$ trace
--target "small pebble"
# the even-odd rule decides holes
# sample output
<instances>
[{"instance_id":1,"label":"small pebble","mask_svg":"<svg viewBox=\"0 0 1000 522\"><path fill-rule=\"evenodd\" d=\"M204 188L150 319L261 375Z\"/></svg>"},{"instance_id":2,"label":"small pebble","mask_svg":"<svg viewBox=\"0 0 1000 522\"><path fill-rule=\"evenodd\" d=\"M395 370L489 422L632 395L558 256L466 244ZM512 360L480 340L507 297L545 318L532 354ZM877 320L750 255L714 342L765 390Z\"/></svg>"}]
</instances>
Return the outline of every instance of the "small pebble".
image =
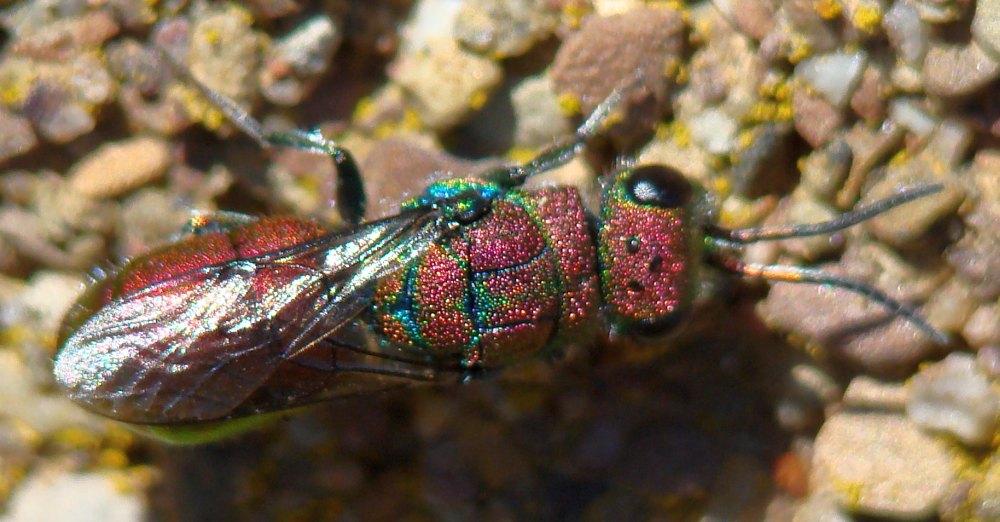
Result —
<instances>
[{"instance_id":1,"label":"small pebble","mask_svg":"<svg viewBox=\"0 0 1000 522\"><path fill-rule=\"evenodd\" d=\"M496 58L505 58L522 54L529 50L534 43L550 35L559 21L559 12L550 3L527 0L470 0L463 3L456 17L454 28L454 35L457 40L469 48Z\"/></svg>"},{"instance_id":2,"label":"small pebble","mask_svg":"<svg viewBox=\"0 0 1000 522\"><path fill-rule=\"evenodd\" d=\"M68 174L68 183L71 188L81 194L96 198L112 198L159 179L166 171L171 162L168 143L158 138L140 136L119 142L109 143L101 147L75 165Z\"/></svg>"},{"instance_id":3,"label":"small pebble","mask_svg":"<svg viewBox=\"0 0 1000 522\"><path fill-rule=\"evenodd\" d=\"M797 89L792 96L793 120L797 131L812 147L820 147L832 139L836 132L844 124L844 114L822 96L807 92L803 89Z\"/></svg>"},{"instance_id":4,"label":"small pebble","mask_svg":"<svg viewBox=\"0 0 1000 522\"><path fill-rule=\"evenodd\" d=\"M850 147L844 140L838 140L830 143L820 149L814 150L801 162L801 176L803 189L811 193L816 197L823 201L831 202L845 181L852 166L854 157Z\"/></svg>"},{"instance_id":5,"label":"small pebble","mask_svg":"<svg viewBox=\"0 0 1000 522\"><path fill-rule=\"evenodd\" d=\"M0 106L0 164L9 159L27 153L36 147L38 141L29 121L5 109Z\"/></svg>"},{"instance_id":6,"label":"small pebble","mask_svg":"<svg viewBox=\"0 0 1000 522\"><path fill-rule=\"evenodd\" d=\"M391 72L391 76L408 94L422 122L428 127L435 130L444 130L457 124L474 110L480 108L486 101L490 93L500 83L502 71L496 62L461 49L453 40L436 40L429 43L425 51L403 56Z\"/></svg>"},{"instance_id":7,"label":"small pebble","mask_svg":"<svg viewBox=\"0 0 1000 522\"><path fill-rule=\"evenodd\" d=\"M320 15L308 19L292 31L280 39L268 54L259 74L262 94L269 100L280 105L292 106L300 102L305 94L308 87L325 72L343 37L341 31L328 16Z\"/></svg>"},{"instance_id":8,"label":"small pebble","mask_svg":"<svg viewBox=\"0 0 1000 522\"><path fill-rule=\"evenodd\" d=\"M979 303L970 287L965 282L958 278L952 278L944 283L941 287L936 290L924 307L925 314L936 328L947 332L961 332L967 323Z\"/></svg>"},{"instance_id":9,"label":"small pebble","mask_svg":"<svg viewBox=\"0 0 1000 522\"><path fill-rule=\"evenodd\" d=\"M38 327L47 331L56 331L63 317L80 294L83 282L79 276L71 276L58 272L39 271L30 279L27 288L13 302L8 304L11 308L8 312L15 309L26 315L32 323Z\"/></svg>"},{"instance_id":10,"label":"small pebble","mask_svg":"<svg viewBox=\"0 0 1000 522\"><path fill-rule=\"evenodd\" d=\"M977 44L996 61L1000 61L1000 0L977 0L971 27L972 35Z\"/></svg>"},{"instance_id":11,"label":"small pebble","mask_svg":"<svg viewBox=\"0 0 1000 522\"><path fill-rule=\"evenodd\" d=\"M252 18L246 10L234 4L226 4L225 8L216 9L198 18L190 29L190 40L186 63L192 75L206 86L232 98L243 106L247 106L254 97L256 79L253 73L257 66L259 58L260 40L251 26ZM193 113L200 112L194 108Z\"/></svg>"},{"instance_id":12,"label":"small pebble","mask_svg":"<svg viewBox=\"0 0 1000 522\"><path fill-rule=\"evenodd\" d=\"M965 46L941 43L933 44L928 52L924 62L922 73L925 89L930 94L945 97L957 97L971 94L991 84L1000 74L1000 60L985 53L975 41Z\"/></svg>"},{"instance_id":13,"label":"small pebble","mask_svg":"<svg viewBox=\"0 0 1000 522\"><path fill-rule=\"evenodd\" d=\"M733 0L731 12L736 23L743 33L759 41L764 39L774 29L777 6L777 2L770 0L766 1L756 0Z\"/></svg>"},{"instance_id":14,"label":"small pebble","mask_svg":"<svg viewBox=\"0 0 1000 522\"><path fill-rule=\"evenodd\" d=\"M886 109L886 102L885 97L888 90L882 69L874 66L868 66L865 70L859 83L850 100L850 106L857 115L869 122L881 122L885 115Z\"/></svg>"},{"instance_id":15,"label":"small pebble","mask_svg":"<svg viewBox=\"0 0 1000 522\"><path fill-rule=\"evenodd\" d=\"M799 63L795 68L795 76L809 85L819 93L829 102L838 108L845 108L852 94L860 82L868 60L867 54L863 52L848 53L840 52L835 52L809 58Z\"/></svg>"},{"instance_id":16,"label":"small pebble","mask_svg":"<svg viewBox=\"0 0 1000 522\"><path fill-rule=\"evenodd\" d=\"M737 123L722 110L714 109L707 109L690 119L688 123L690 127L692 139L701 145L703 149L713 154L721 155L730 153L734 149L736 134L739 129Z\"/></svg>"},{"instance_id":17,"label":"small pebble","mask_svg":"<svg viewBox=\"0 0 1000 522\"><path fill-rule=\"evenodd\" d=\"M962 331L963 336L970 345L974 347L983 347L989 345L1000 345L1000 303L992 303L981 306L972 313Z\"/></svg>"},{"instance_id":18,"label":"small pebble","mask_svg":"<svg viewBox=\"0 0 1000 522\"><path fill-rule=\"evenodd\" d=\"M909 383L910 397L907 406L907 415L922 428L948 434L971 446L984 446L991 442L996 432L998 417L1000 413L1000 395L994 390L988 377L977 368L974 356L967 354L953 353L942 361L922 369Z\"/></svg>"},{"instance_id":19,"label":"small pebble","mask_svg":"<svg viewBox=\"0 0 1000 522\"><path fill-rule=\"evenodd\" d=\"M881 381L867 376L861 375L852 379L844 393L843 404L849 407L859 409L873 409L883 411L897 411L901 412L905 410L909 394L907 389L904 385L894 382Z\"/></svg>"},{"instance_id":20,"label":"small pebble","mask_svg":"<svg viewBox=\"0 0 1000 522\"><path fill-rule=\"evenodd\" d=\"M895 1L887 12L883 19L883 24L890 42L902 60L910 64L921 64L927 51L929 30L920 18L918 10L908 1Z\"/></svg>"},{"instance_id":21,"label":"small pebble","mask_svg":"<svg viewBox=\"0 0 1000 522\"><path fill-rule=\"evenodd\" d=\"M401 30L403 38L401 49L401 54L405 55L424 51L436 40L454 40L454 29L457 17L466 0L424 0L417 3L409 19Z\"/></svg>"},{"instance_id":22,"label":"small pebble","mask_svg":"<svg viewBox=\"0 0 1000 522\"><path fill-rule=\"evenodd\" d=\"M895 122L920 137L927 137L934 131L938 123L922 106L920 102L912 98L898 97L890 102L889 107L889 117Z\"/></svg>"},{"instance_id":23,"label":"small pebble","mask_svg":"<svg viewBox=\"0 0 1000 522\"><path fill-rule=\"evenodd\" d=\"M921 19L928 23L937 24L942 24L954 21L962 16L964 9L969 3L963 0L902 0L914 6L917 10Z\"/></svg>"},{"instance_id":24,"label":"small pebble","mask_svg":"<svg viewBox=\"0 0 1000 522\"><path fill-rule=\"evenodd\" d=\"M881 240L891 245L902 246L926 234L934 224L956 212L965 199L965 195L961 185L957 179L946 171L940 174L937 160L929 155L917 155L889 167L885 176L874 185L865 196L864 200L870 202L897 194L901 189L939 182L945 186L941 191L878 215L866 222L865 227Z\"/></svg>"},{"instance_id":25,"label":"small pebble","mask_svg":"<svg viewBox=\"0 0 1000 522\"><path fill-rule=\"evenodd\" d=\"M836 211L803 190L798 190L793 193L792 197L784 201L776 212L780 217L779 221L784 224L810 224L828 221L839 215ZM783 240L781 245L786 251L799 258L812 261L828 256L843 248L844 241L843 234L825 234L816 236Z\"/></svg>"},{"instance_id":26,"label":"small pebble","mask_svg":"<svg viewBox=\"0 0 1000 522\"><path fill-rule=\"evenodd\" d=\"M904 416L878 413L839 413L829 418L817 435L811 480L814 496L831 496L840 507L853 513L898 519L917 520L933 516L942 500L944 493L954 479L951 456L945 443L923 433Z\"/></svg>"},{"instance_id":27,"label":"small pebble","mask_svg":"<svg viewBox=\"0 0 1000 522\"><path fill-rule=\"evenodd\" d=\"M516 146L537 149L549 146L561 137L568 135L572 130L560 110L558 99L551 80L548 76L534 76L523 80L511 91L511 99L515 115L515 122L514 142Z\"/></svg>"},{"instance_id":28,"label":"small pebble","mask_svg":"<svg viewBox=\"0 0 1000 522\"><path fill-rule=\"evenodd\" d=\"M5 522L69 521L80 522L140 522L148 519L146 502L142 491L123 491L115 474L97 472L89 473L76 473L53 469L40 469L33 472L17 489L9 501L6 513L0 521Z\"/></svg>"},{"instance_id":29,"label":"small pebble","mask_svg":"<svg viewBox=\"0 0 1000 522\"><path fill-rule=\"evenodd\" d=\"M551 75L557 92L561 95L572 94L579 102L579 109L582 114L588 114L615 89L621 87L633 77L637 71L648 71L650 79L659 78L658 73L676 65L684 46L684 21L681 12L668 7L636 9L621 15L589 18L580 30L569 36L560 47L552 64Z\"/></svg>"}]
</instances>

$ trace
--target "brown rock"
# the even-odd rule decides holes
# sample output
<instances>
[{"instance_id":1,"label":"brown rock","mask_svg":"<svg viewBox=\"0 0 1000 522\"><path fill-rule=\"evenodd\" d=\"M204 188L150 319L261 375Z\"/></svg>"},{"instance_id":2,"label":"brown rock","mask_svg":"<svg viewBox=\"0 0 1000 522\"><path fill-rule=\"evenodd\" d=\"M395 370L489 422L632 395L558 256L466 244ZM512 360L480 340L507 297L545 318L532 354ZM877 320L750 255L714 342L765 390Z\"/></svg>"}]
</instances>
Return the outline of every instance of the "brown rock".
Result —
<instances>
[{"instance_id":1,"label":"brown rock","mask_svg":"<svg viewBox=\"0 0 1000 522\"><path fill-rule=\"evenodd\" d=\"M859 116L869 122L878 122L884 118L886 109L884 91L886 86L882 71L876 67L868 66L864 72L861 81L850 100L850 106Z\"/></svg>"},{"instance_id":2,"label":"brown rock","mask_svg":"<svg viewBox=\"0 0 1000 522\"><path fill-rule=\"evenodd\" d=\"M762 40L775 28L775 15L777 8L777 2L770 0L763 1L759 0L735 0L732 4L732 13L734 20L741 31L757 41Z\"/></svg>"},{"instance_id":3,"label":"brown rock","mask_svg":"<svg viewBox=\"0 0 1000 522\"><path fill-rule=\"evenodd\" d=\"M579 31L571 35L559 49L552 66L552 78L558 93L573 95L579 99L582 114L588 114L615 89L624 86L640 70L651 79L659 78L662 71L678 62L684 43L684 22L681 12L668 8L642 8L621 15L589 18Z\"/></svg>"},{"instance_id":4,"label":"brown rock","mask_svg":"<svg viewBox=\"0 0 1000 522\"><path fill-rule=\"evenodd\" d=\"M843 125L844 116L838 109L818 94L808 92L804 89L797 89L793 95L792 104L794 125L799 134L813 147L820 147L829 141L837 130Z\"/></svg>"}]
</instances>

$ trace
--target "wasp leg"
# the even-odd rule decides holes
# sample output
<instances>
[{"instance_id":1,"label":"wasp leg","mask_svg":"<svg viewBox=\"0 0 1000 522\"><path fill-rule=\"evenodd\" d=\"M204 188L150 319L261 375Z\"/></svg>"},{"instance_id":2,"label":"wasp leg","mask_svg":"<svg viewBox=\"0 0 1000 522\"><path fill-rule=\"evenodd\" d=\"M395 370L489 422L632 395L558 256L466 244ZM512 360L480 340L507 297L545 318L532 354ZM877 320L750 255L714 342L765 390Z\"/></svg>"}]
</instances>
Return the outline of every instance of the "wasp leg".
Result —
<instances>
[{"instance_id":1,"label":"wasp leg","mask_svg":"<svg viewBox=\"0 0 1000 522\"><path fill-rule=\"evenodd\" d=\"M225 232L258 221L256 217L236 212L224 211L217 211L213 212L194 212L181 230L181 236L196 235L201 235L218 232Z\"/></svg>"},{"instance_id":2,"label":"wasp leg","mask_svg":"<svg viewBox=\"0 0 1000 522\"><path fill-rule=\"evenodd\" d=\"M491 171L486 174L486 178L490 181L506 187L513 187L521 185L529 178L537 174L545 172L566 164L579 153L586 141L598 133L609 118L613 111L620 103L624 95L640 83L646 77L639 73L625 85L616 89L595 108L586 119L575 131L572 137L567 141L555 144L545 149L528 162L523 164Z\"/></svg>"},{"instance_id":3,"label":"wasp leg","mask_svg":"<svg viewBox=\"0 0 1000 522\"><path fill-rule=\"evenodd\" d=\"M267 132L259 122L232 99L208 87L193 77L189 70L164 49L159 49L161 57L180 78L196 89L234 125L265 149L275 146L288 147L328 156L334 161L338 172L338 186L336 194L337 209L344 221L351 224L359 224L363 219L367 203L360 171L355 160L348 150L325 138L317 130L309 131L294 129L284 132Z\"/></svg>"},{"instance_id":4,"label":"wasp leg","mask_svg":"<svg viewBox=\"0 0 1000 522\"><path fill-rule=\"evenodd\" d=\"M912 307L889 296L868 283L840 275L803 267L779 265L770 265L742 262L717 252L709 258L715 265L732 272L748 277L782 282L826 285L848 290L882 306L892 313L908 321L922 331L941 346L948 346L953 342L952 337L933 326Z\"/></svg>"}]
</instances>

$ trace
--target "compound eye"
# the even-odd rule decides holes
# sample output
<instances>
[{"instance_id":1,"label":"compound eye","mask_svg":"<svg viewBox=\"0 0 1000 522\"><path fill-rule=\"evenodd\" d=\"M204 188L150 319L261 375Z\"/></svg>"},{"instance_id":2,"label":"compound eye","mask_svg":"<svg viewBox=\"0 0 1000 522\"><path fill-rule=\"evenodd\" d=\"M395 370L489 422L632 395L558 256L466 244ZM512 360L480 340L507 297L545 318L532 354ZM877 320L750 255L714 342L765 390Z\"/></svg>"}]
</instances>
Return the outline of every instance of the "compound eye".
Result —
<instances>
[{"instance_id":1,"label":"compound eye","mask_svg":"<svg viewBox=\"0 0 1000 522\"><path fill-rule=\"evenodd\" d=\"M691 200L693 190L691 185L681 173L670 167L659 165L639 166L632 170L625 183L625 189L630 199L639 204L666 209L672 209L686 206Z\"/></svg>"}]
</instances>

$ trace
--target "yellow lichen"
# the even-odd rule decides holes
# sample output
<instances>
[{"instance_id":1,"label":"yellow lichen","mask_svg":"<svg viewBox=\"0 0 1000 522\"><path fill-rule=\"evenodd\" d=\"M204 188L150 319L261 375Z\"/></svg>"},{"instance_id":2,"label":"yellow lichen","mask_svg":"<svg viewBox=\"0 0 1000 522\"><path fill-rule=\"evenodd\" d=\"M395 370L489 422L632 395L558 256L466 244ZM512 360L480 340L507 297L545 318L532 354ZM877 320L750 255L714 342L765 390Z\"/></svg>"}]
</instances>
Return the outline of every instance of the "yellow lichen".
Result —
<instances>
[{"instance_id":1,"label":"yellow lichen","mask_svg":"<svg viewBox=\"0 0 1000 522\"><path fill-rule=\"evenodd\" d=\"M592 12L591 4L582 2L568 2L562 9L562 15L564 24L571 29L578 29L580 26L583 19Z\"/></svg>"},{"instance_id":2,"label":"yellow lichen","mask_svg":"<svg viewBox=\"0 0 1000 522\"><path fill-rule=\"evenodd\" d=\"M0 492L0 501L7 499L17 485L23 479L26 474L27 470L24 466L14 466L6 467L0 468Z\"/></svg>"},{"instance_id":3,"label":"yellow lichen","mask_svg":"<svg viewBox=\"0 0 1000 522\"><path fill-rule=\"evenodd\" d=\"M737 145L740 150L744 150L752 145L754 141L754 133L752 129L744 129L738 134L737 139Z\"/></svg>"},{"instance_id":4,"label":"yellow lichen","mask_svg":"<svg viewBox=\"0 0 1000 522\"><path fill-rule=\"evenodd\" d=\"M680 147L688 147L691 143L691 132L689 127L679 120L675 120L669 125L670 135L673 141Z\"/></svg>"},{"instance_id":5,"label":"yellow lichen","mask_svg":"<svg viewBox=\"0 0 1000 522\"><path fill-rule=\"evenodd\" d=\"M400 128L404 130L415 131L423 130L423 122L419 114L415 109L408 108L403 112L403 117L400 123Z\"/></svg>"},{"instance_id":6,"label":"yellow lichen","mask_svg":"<svg viewBox=\"0 0 1000 522\"><path fill-rule=\"evenodd\" d=\"M851 20L852 24L858 29L868 34L874 34L879 30L883 15L882 11L878 7L872 6L860 6L854 13Z\"/></svg>"},{"instance_id":7,"label":"yellow lichen","mask_svg":"<svg viewBox=\"0 0 1000 522\"><path fill-rule=\"evenodd\" d=\"M486 103L489 99L489 93L484 90L478 90L472 94L469 101L469 105L472 110L478 110L482 108Z\"/></svg>"},{"instance_id":8,"label":"yellow lichen","mask_svg":"<svg viewBox=\"0 0 1000 522\"><path fill-rule=\"evenodd\" d=\"M100 452L97 457L97 464L102 467L119 469L127 466L129 462L126 453L119 449L108 448L101 451Z\"/></svg>"},{"instance_id":9,"label":"yellow lichen","mask_svg":"<svg viewBox=\"0 0 1000 522\"><path fill-rule=\"evenodd\" d=\"M32 86L38 78L38 74L35 68L26 66L21 67L22 63L15 63L13 59L7 62L8 67L0 68L0 104L7 106L17 106L22 104L26 100Z\"/></svg>"},{"instance_id":10,"label":"yellow lichen","mask_svg":"<svg viewBox=\"0 0 1000 522\"><path fill-rule=\"evenodd\" d=\"M58 431L53 436L53 440L58 443L76 449L95 450L100 447L100 437L90 430L80 427L71 427Z\"/></svg>"},{"instance_id":11,"label":"yellow lichen","mask_svg":"<svg viewBox=\"0 0 1000 522\"><path fill-rule=\"evenodd\" d=\"M561 113L567 116L573 116L579 114L582 110L582 101L579 96L572 93L563 93L558 96L558 105Z\"/></svg>"},{"instance_id":12,"label":"yellow lichen","mask_svg":"<svg viewBox=\"0 0 1000 522\"><path fill-rule=\"evenodd\" d=\"M722 197L727 197L731 193L732 189L732 185L731 180L726 177L719 176L713 179L712 182L712 191Z\"/></svg>"},{"instance_id":13,"label":"yellow lichen","mask_svg":"<svg viewBox=\"0 0 1000 522\"><path fill-rule=\"evenodd\" d=\"M537 151L529 147L514 147L507 152L506 157L510 161L521 164L528 162L536 156Z\"/></svg>"},{"instance_id":14,"label":"yellow lichen","mask_svg":"<svg viewBox=\"0 0 1000 522\"><path fill-rule=\"evenodd\" d=\"M814 3L814 10L822 19L831 20L840 15L842 11L842 7L837 0L816 0Z\"/></svg>"},{"instance_id":15,"label":"yellow lichen","mask_svg":"<svg viewBox=\"0 0 1000 522\"><path fill-rule=\"evenodd\" d=\"M355 122L369 119L374 116L375 110L375 103L371 98L366 96L358 101L353 112L352 119Z\"/></svg>"},{"instance_id":16,"label":"yellow lichen","mask_svg":"<svg viewBox=\"0 0 1000 522\"><path fill-rule=\"evenodd\" d=\"M849 507L857 506L860 501L863 491L863 484L856 482L834 479L833 482L833 487L843 495L845 504Z\"/></svg>"},{"instance_id":17,"label":"yellow lichen","mask_svg":"<svg viewBox=\"0 0 1000 522\"><path fill-rule=\"evenodd\" d=\"M806 38L801 35L792 35L790 39L790 44L791 48L789 53L788 60L793 64L795 64L811 55L813 51L811 43Z\"/></svg>"}]
</instances>

